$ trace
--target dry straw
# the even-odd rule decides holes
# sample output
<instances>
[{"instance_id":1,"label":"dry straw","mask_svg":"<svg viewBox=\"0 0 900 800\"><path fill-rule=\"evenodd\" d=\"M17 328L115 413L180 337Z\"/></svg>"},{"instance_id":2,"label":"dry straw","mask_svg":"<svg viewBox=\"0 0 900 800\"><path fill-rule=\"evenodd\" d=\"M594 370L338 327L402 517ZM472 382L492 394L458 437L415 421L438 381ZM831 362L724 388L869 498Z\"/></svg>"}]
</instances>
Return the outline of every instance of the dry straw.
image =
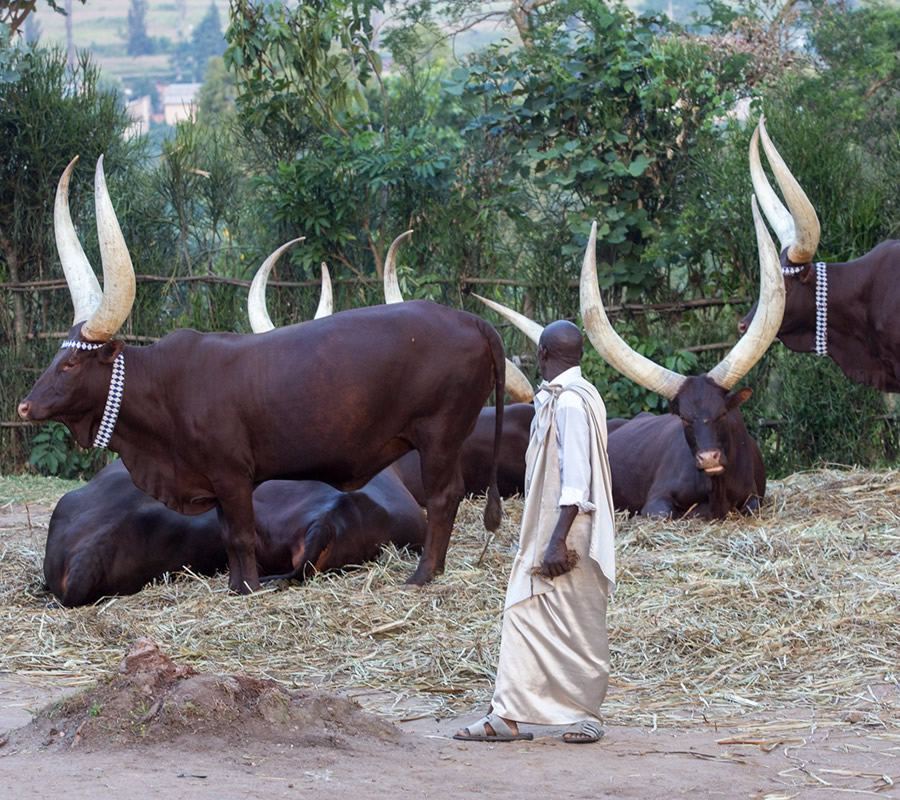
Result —
<instances>
[{"instance_id":1,"label":"dry straw","mask_svg":"<svg viewBox=\"0 0 900 800\"><path fill-rule=\"evenodd\" d=\"M829 469L795 475L771 487L758 517L734 517L720 523L621 520L617 543L619 581L609 608L613 686L603 712L612 723L657 726L717 720L781 709L799 709L804 715L897 728L900 646L900 473ZM230 596L224 578L172 577L132 597L110 598L85 609L63 610L41 588L41 566L47 516L32 508L32 527L4 525L4 516L22 508L0 503L0 670L73 686L86 685L110 672L136 637L151 635L174 660L207 671L261 675L295 686L347 692L370 708L405 718L466 712L488 701L496 662L505 582L516 540L522 502L508 501L502 530L490 540L481 524L482 501L462 505L451 542L447 572L424 590L403 587L416 562L408 553L389 550L376 563L342 575L322 575L302 585L272 588L249 597Z\"/></svg>"}]
</instances>

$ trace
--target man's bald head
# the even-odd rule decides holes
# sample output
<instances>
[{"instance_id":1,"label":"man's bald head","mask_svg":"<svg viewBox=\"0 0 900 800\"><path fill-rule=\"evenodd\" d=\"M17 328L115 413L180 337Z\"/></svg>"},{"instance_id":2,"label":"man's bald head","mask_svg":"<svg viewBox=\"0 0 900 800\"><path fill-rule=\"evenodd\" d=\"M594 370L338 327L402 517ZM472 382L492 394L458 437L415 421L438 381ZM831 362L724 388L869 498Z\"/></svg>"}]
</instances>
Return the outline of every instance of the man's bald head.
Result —
<instances>
[{"instance_id":1,"label":"man's bald head","mask_svg":"<svg viewBox=\"0 0 900 800\"><path fill-rule=\"evenodd\" d=\"M542 374L545 379L550 380L565 370L579 365L583 354L583 338L580 329L573 323L565 320L561 320L549 324L544 329L539 340L538 357Z\"/></svg>"}]
</instances>

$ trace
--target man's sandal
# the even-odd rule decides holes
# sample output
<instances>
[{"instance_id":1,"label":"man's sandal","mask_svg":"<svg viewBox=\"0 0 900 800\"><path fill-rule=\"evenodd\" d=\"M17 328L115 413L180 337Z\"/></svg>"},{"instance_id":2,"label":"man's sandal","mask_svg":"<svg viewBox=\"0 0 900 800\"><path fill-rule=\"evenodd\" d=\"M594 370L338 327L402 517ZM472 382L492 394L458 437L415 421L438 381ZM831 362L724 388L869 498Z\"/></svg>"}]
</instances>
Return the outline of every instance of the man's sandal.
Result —
<instances>
[{"instance_id":1,"label":"man's sandal","mask_svg":"<svg viewBox=\"0 0 900 800\"><path fill-rule=\"evenodd\" d=\"M506 742L521 740L533 740L533 734L529 732L525 733L517 733L500 717L494 714L489 714L481 719L464 729L465 734L456 733L452 738L465 741ZM487 732L487 725L493 730L492 734Z\"/></svg>"},{"instance_id":2,"label":"man's sandal","mask_svg":"<svg viewBox=\"0 0 900 800\"><path fill-rule=\"evenodd\" d=\"M605 734L605 729L592 720L584 720L570 726L561 735L562 741L566 743L579 744L594 743L600 740Z\"/></svg>"}]
</instances>

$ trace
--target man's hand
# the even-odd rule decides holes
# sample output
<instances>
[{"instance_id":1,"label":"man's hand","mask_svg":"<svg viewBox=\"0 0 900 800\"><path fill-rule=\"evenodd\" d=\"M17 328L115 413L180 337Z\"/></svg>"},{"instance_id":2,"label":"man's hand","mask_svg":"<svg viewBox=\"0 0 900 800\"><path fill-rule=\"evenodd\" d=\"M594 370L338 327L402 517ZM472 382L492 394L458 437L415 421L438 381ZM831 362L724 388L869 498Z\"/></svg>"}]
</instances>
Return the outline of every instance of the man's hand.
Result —
<instances>
[{"instance_id":1,"label":"man's hand","mask_svg":"<svg viewBox=\"0 0 900 800\"><path fill-rule=\"evenodd\" d=\"M577 554L569 554L566 542L568 533L578 513L578 507L574 505L560 507L559 516L543 559L540 574L551 579L565 574L571 570L577 561Z\"/></svg>"},{"instance_id":2,"label":"man's hand","mask_svg":"<svg viewBox=\"0 0 900 800\"><path fill-rule=\"evenodd\" d=\"M551 540L548 546L543 559L541 569L541 574L546 577L551 578L558 577L572 570L573 564L570 562L565 540Z\"/></svg>"}]
</instances>

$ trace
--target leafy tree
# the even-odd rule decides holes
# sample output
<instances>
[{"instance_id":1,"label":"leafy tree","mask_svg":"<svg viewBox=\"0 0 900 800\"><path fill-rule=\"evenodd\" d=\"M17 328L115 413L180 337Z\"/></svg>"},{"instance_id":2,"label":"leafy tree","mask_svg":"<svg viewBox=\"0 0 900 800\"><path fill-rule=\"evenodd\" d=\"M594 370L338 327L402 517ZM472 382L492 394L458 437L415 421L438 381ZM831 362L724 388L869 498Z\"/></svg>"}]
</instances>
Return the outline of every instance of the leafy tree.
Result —
<instances>
[{"instance_id":1,"label":"leafy tree","mask_svg":"<svg viewBox=\"0 0 900 800\"><path fill-rule=\"evenodd\" d=\"M79 168L72 197L77 198L84 187L82 183L99 155L104 153L107 174L115 174L125 156L134 147L121 139L128 120L117 94L99 87L100 72L87 54L82 54L74 70L67 69L65 53L58 49L26 51L19 54L15 66L22 80L0 87L0 249L7 281L39 280L55 256L50 217L52 201L59 176L73 156L81 153L85 167ZM29 329L42 317L38 310L47 298L16 293L13 298L11 337L20 347ZM28 313L30 304L38 306Z\"/></svg>"},{"instance_id":2,"label":"leafy tree","mask_svg":"<svg viewBox=\"0 0 900 800\"><path fill-rule=\"evenodd\" d=\"M154 53L154 44L146 29L146 14L148 6L148 0L131 0L127 16L127 41L126 50L129 55L134 56L148 55Z\"/></svg>"},{"instance_id":3,"label":"leafy tree","mask_svg":"<svg viewBox=\"0 0 900 800\"><path fill-rule=\"evenodd\" d=\"M431 122L439 101L437 81L412 74L408 61L396 63L392 78L382 76L381 56L370 47L372 31L367 14L381 3L307 3L291 9L279 4L266 5L234 0L225 61L236 77L238 110L245 137L257 153L260 166L276 159L279 168L261 178L262 197L272 209L272 218L281 224L284 236L307 233L310 238L296 257L311 272L324 259L362 280L373 272L380 277L385 252L393 236L412 225L423 232L427 209L446 208L455 183L454 162L461 143L456 135Z\"/></svg>"},{"instance_id":4,"label":"leafy tree","mask_svg":"<svg viewBox=\"0 0 900 800\"><path fill-rule=\"evenodd\" d=\"M591 0L558 3L541 16L541 25L533 28L532 45L509 52L502 42L473 59L467 67L455 69L449 89L474 112L467 130L470 136L499 138L505 141L497 178L510 189L507 210L532 257L523 267L539 282L555 287L556 305L540 311L549 318L558 316L562 305L571 308L572 300L557 297L568 281L577 281L577 260L569 262L569 273L561 276L554 254L581 253L592 221L599 220L598 247L602 288L618 285L668 293L671 279L650 247L680 208L679 199L701 132L735 95L742 75L733 63L713 73L704 45L681 37L662 17L638 17L622 5L612 6ZM582 236L573 244L571 231Z\"/></svg>"},{"instance_id":5,"label":"leafy tree","mask_svg":"<svg viewBox=\"0 0 900 800\"><path fill-rule=\"evenodd\" d=\"M229 115L234 110L236 94L233 79L226 69L223 59L217 55L208 60L201 88L198 93L198 107L200 115L204 117L221 117Z\"/></svg>"},{"instance_id":6,"label":"leafy tree","mask_svg":"<svg viewBox=\"0 0 900 800\"><path fill-rule=\"evenodd\" d=\"M193 55L201 73L205 68L210 58L221 56L225 49L225 42L221 26L218 8L215 2L211 0L207 11L198 26L194 29L192 37Z\"/></svg>"}]
</instances>

